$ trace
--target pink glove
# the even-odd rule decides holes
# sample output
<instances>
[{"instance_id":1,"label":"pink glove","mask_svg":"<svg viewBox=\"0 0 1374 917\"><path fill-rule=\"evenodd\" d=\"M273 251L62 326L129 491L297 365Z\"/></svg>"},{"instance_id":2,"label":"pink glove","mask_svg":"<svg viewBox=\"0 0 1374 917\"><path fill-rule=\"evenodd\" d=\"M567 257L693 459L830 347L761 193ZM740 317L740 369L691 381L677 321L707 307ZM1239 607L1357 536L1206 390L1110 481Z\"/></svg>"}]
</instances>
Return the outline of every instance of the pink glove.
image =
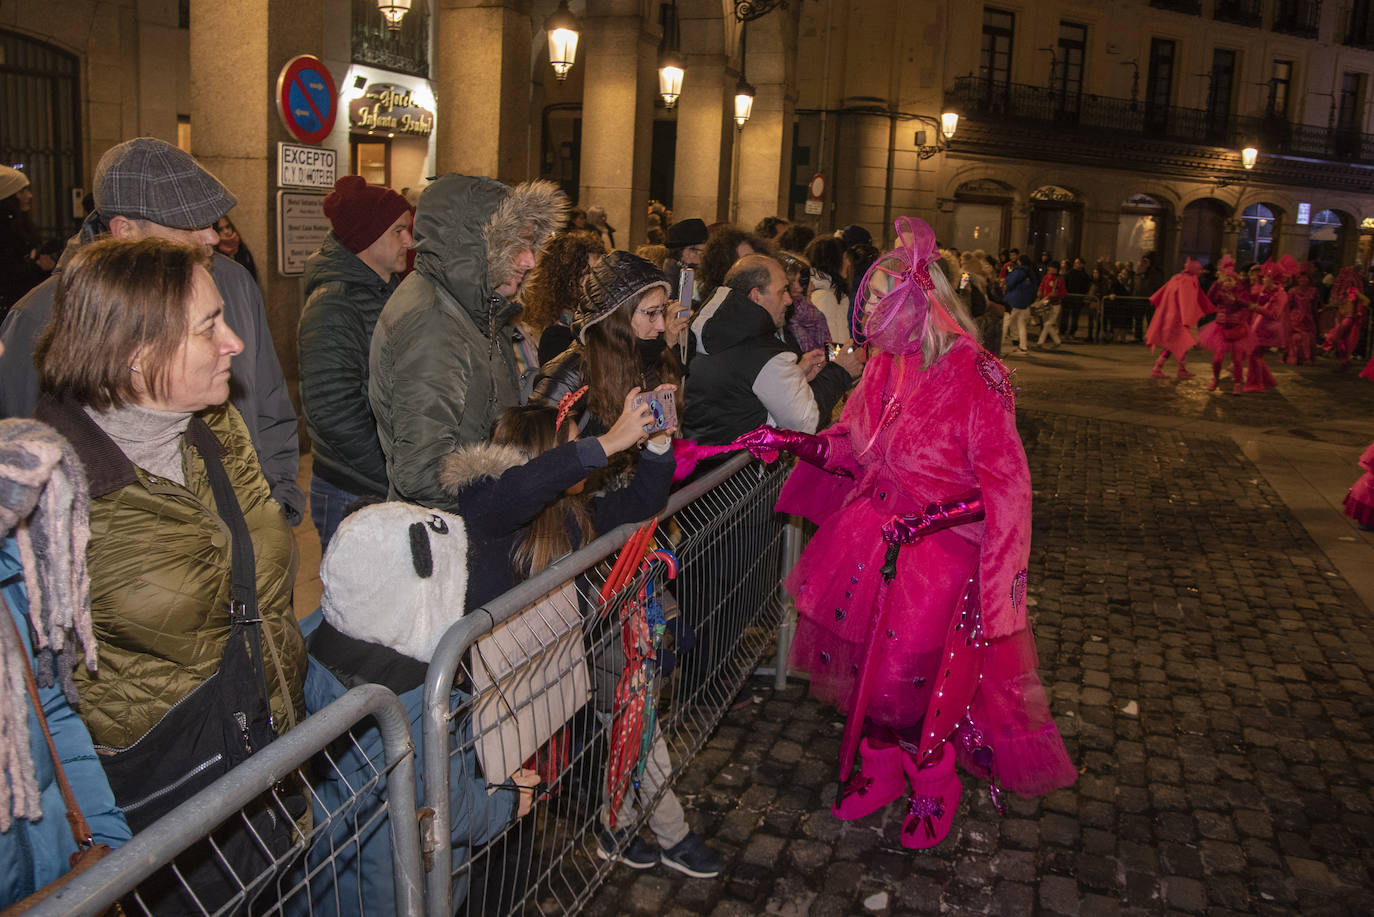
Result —
<instances>
[{"instance_id":1,"label":"pink glove","mask_svg":"<svg viewBox=\"0 0 1374 917\"><path fill-rule=\"evenodd\" d=\"M825 437L763 425L738 437L734 442L748 449L756 458L770 463L778 458L780 452L788 452L807 462L824 470L833 470L826 467L829 457L829 443ZM833 469L838 473L850 476L847 470Z\"/></svg>"},{"instance_id":2,"label":"pink glove","mask_svg":"<svg viewBox=\"0 0 1374 917\"><path fill-rule=\"evenodd\" d=\"M980 488L957 497L927 504L921 514L895 516L881 527L884 540L892 546L911 544L926 535L962 524L981 520L986 516Z\"/></svg>"},{"instance_id":3,"label":"pink glove","mask_svg":"<svg viewBox=\"0 0 1374 917\"><path fill-rule=\"evenodd\" d=\"M673 482L678 483L690 476L695 469L700 459L740 449L743 445L731 444L715 446L697 444L694 440L675 439L673 446L675 466Z\"/></svg>"}]
</instances>

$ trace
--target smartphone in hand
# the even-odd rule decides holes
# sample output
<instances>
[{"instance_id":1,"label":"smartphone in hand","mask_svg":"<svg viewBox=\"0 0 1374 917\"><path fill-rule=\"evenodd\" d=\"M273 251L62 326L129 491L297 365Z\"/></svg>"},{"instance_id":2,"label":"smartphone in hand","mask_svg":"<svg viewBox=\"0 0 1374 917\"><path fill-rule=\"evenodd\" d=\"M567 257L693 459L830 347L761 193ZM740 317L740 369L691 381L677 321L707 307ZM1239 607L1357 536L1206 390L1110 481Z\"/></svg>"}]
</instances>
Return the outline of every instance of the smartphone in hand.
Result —
<instances>
[{"instance_id":1,"label":"smartphone in hand","mask_svg":"<svg viewBox=\"0 0 1374 917\"><path fill-rule=\"evenodd\" d=\"M680 305L679 318L685 317L690 314L694 295L694 268L686 267L681 270L679 279L678 300Z\"/></svg>"},{"instance_id":2,"label":"smartphone in hand","mask_svg":"<svg viewBox=\"0 0 1374 917\"><path fill-rule=\"evenodd\" d=\"M677 415L674 390L668 389L640 393L631 401L635 409L647 404L653 417L652 426L644 431L652 435L677 426Z\"/></svg>"}]
</instances>

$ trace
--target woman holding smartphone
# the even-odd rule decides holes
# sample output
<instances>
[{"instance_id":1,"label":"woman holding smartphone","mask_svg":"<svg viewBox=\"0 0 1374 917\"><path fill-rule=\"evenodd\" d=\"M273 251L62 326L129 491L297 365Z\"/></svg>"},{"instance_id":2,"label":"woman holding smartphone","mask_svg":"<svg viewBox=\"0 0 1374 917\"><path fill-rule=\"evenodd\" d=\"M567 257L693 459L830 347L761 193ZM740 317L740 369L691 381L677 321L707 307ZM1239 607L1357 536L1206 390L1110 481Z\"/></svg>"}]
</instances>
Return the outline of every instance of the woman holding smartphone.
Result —
<instances>
[{"instance_id":1,"label":"woman holding smartphone","mask_svg":"<svg viewBox=\"0 0 1374 917\"><path fill-rule=\"evenodd\" d=\"M676 303L668 300L669 283L651 262L619 250L606 256L590 271L583 288L573 328L576 339L565 352L544 364L535 380L531 402L555 405L567 394L587 385L589 393L579 404L582 412L576 421L583 435L596 436L608 430L620 414L626 393L637 387L645 392L676 389L683 373L674 346L685 331L686 321Z\"/></svg>"}]
</instances>

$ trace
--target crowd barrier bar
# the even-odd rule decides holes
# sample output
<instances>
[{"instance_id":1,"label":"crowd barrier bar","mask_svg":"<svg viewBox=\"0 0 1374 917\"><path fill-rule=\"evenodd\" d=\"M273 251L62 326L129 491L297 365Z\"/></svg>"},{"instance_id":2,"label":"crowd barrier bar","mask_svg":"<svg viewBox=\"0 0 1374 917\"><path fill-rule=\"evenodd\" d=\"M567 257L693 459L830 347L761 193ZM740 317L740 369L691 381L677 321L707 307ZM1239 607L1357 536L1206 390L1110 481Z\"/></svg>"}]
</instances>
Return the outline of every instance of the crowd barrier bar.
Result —
<instances>
[{"instance_id":1,"label":"crowd barrier bar","mask_svg":"<svg viewBox=\"0 0 1374 917\"><path fill-rule=\"evenodd\" d=\"M413 814L416 810L414 749L405 708L389 689L376 685L363 685L354 688L132 838L129 842L68 882L28 913L33 917L62 917L66 915L101 915L131 893L143 882L186 850L300 768L367 717L375 718L383 739L388 773L387 789L391 811L402 815L391 820L396 914L408 916L422 914L422 874L418 830ZM276 862L279 875L297 867L299 858L313 840L330 829L319 824L308 838L296 832L297 841L290 852ZM219 908L218 913L242 911L246 902L241 899ZM260 888L262 876L251 877ZM303 885L296 890L308 894Z\"/></svg>"},{"instance_id":2,"label":"crowd barrier bar","mask_svg":"<svg viewBox=\"0 0 1374 917\"><path fill-rule=\"evenodd\" d=\"M776 622L762 620L780 611L780 571L794 559L801 538L773 514L773 505L787 469L780 465L765 467L741 453L674 493L659 517L665 527L678 523L684 529L682 570L710 580L699 592L679 578L677 593L719 602L709 608L763 606L745 623L715 618L707 624L713 653L697 648L702 662L693 677L710 686L676 700L704 717L688 724L676 705L659 727L681 762L640 815L661 799L685 762L698 749L752 670L749 651L763 648L761 622L776 632ZM596 593L605 565L641 526L629 523L607 533L471 613L451 627L438 644L426 676L422 750L427 819L420 829L426 865L426 913L434 917L451 917L463 904L453 900L453 886L466 870L469 881L478 873L479 846L473 843L455 871L450 785L451 764L463 777L471 773L458 757L472 753L482 735L460 739L456 750L449 739L455 722L473 716L479 697L453 708L450 694L456 684L470 684L479 639L541 602L546 609L551 596L559 596L574 615L597 603ZM587 859L585 837L597 824L597 803L566 790L562 812L541 811L537 841L511 827L499 839L541 845L539 852L519 861L516 886L532 889L540 883L560 883L548 906L564 914L578 911L612 865ZM560 773L602 774L592 750L584 750ZM624 595L637 592L647 578L643 574L611 602L611 621ZM779 635L776 678L785 679L786 639ZM535 697L522 699L523 711L546 699ZM523 912L523 898L500 912ZM485 777L493 787L502 783L503 774ZM720 702L692 705L709 694ZM506 660L517 667L531 660Z\"/></svg>"}]
</instances>

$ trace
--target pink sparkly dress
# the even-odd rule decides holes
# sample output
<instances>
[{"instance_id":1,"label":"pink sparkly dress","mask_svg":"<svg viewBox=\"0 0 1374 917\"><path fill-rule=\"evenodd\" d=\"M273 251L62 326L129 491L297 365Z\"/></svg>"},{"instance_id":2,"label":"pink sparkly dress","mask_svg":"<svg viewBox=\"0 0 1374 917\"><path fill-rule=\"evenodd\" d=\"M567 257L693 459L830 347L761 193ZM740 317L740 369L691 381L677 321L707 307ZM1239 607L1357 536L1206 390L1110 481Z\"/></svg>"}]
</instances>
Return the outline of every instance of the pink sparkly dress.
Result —
<instances>
[{"instance_id":1,"label":"pink sparkly dress","mask_svg":"<svg viewBox=\"0 0 1374 917\"><path fill-rule=\"evenodd\" d=\"M1358 462L1365 472L1348 491L1343 503L1346 514L1364 527L1374 527L1374 443L1370 444Z\"/></svg>"},{"instance_id":2,"label":"pink sparkly dress","mask_svg":"<svg viewBox=\"0 0 1374 917\"><path fill-rule=\"evenodd\" d=\"M1288 317L1290 333L1288 349L1284 361L1290 365L1299 364L1311 364L1314 360L1314 349L1316 338L1316 330L1314 316L1317 303L1317 288L1310 285L1296 285L1288 290L1289 310Z\"/></svg>"},{"instance_id":3,"label":"pink sparkly dress","mask_svg":"<svg viewBox=\"0 0 1374 917\"><path fill-rule=\"evenodd\" d=\"M781 494L778 511L802 514L821 525L786 582L800 612L791 663L810 674L812 694L846 713L852 726L893 730L913 745L919 729L919 760L926 760L950 740L964 769L1024 795L1038 795L1072 783L1077 775L1050 715L1047 697L1036 673L1037 657L1025 605L1030 534L1031 483L1024 451L1015 425L1014 390L1003 365L965 336L932 367L922 368L920 352L902 357L879 351L871 357L839 423L821 434L830 442L828 467L848 469L852 478L799 463ZM895 515L919 513L927 503L953 498L980 487L986 509L985 520L939 531L899 550L891 584L881 574L887 549L879 528ZM866 700L855 689L862 681L870 687ZM851 762L841 761L842 777Z\"/></svg>"}]
</instances>

